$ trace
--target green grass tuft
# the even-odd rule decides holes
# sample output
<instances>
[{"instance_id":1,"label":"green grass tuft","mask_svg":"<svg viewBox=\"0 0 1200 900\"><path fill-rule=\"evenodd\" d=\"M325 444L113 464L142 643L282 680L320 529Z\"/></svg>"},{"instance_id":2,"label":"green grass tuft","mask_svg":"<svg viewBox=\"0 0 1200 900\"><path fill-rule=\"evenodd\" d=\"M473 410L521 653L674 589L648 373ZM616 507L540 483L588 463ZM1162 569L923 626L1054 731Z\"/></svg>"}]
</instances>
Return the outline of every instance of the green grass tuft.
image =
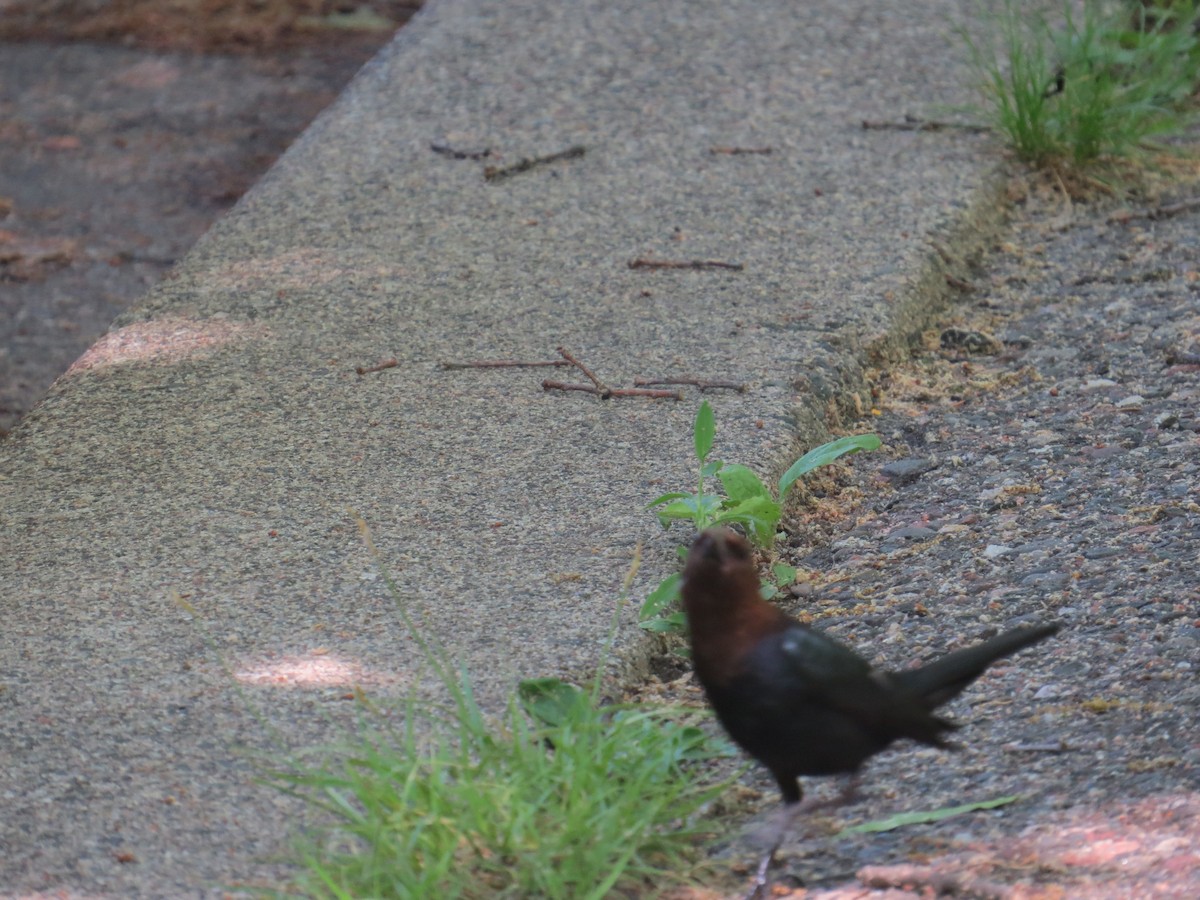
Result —
<instances>
[{"instance_id":1,"label":"green grass tuft","mask_svg":"<svg viewBox=\"0 0 1200 900\"><path fill-rule=\"evenodd\" d=\"M994 27L988 39L977 39L963 32L979 82L986 116L1022 160L1042 168L1065 164L1077 168L1105 158L1134 157L1154 146L1151 141L1179 134L1195 120L1194 94L1200 81L1200 49L1196 29L1200 13L1194 0L1185 0L1157 6L1085 0L1081 9L1064 2L1053 20L1026 4L1009 1L991 23Z\"/></svg>"},{"instance_id":2,"label":"green grass tuft","mask_svg":"<svg viewBox=\"0 0 1200 900\"><path fill-rule=\"evenodd\" d=\"M410 698L401 709L403 725L395 726L366 703L370 726L317 764L294 761L269 773L267 781L323 810L330 824L302 840L298 854L304 868L293 893L314 898L520 897L591 898L661 889L665 884L685 882L697 868L706 835L703 811L728 785L705 780L698 766L711 757L729 755L729 749L669 710L600 704L602 662L588 691L551 678L523 682L501 715L488 716L477 702L468 673L454 668L436 642L416 629L384 564L379 565L404 620L450 699L439 706Z\"/></svg>"}]
</instances>

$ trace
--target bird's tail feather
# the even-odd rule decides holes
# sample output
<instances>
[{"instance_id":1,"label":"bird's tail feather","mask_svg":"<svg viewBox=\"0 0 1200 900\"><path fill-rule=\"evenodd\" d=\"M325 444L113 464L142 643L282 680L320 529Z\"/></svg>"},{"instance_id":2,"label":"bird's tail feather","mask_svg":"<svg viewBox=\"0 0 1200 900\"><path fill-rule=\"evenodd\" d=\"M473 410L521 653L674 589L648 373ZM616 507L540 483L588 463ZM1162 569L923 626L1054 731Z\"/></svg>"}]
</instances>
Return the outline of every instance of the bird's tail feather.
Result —
<instances>
[{"instance_id":1,"label":"bird's tail feather","mask_svg":"<svg viewBox=\"0 0 1200 900\"><path fill-rule=\"evenodd\" d=\"M928 709L933 709L953 698L977 678L994 662L1055 634L1060 629L1056 623L1034 627L1014 629L996 636L977 645L950 653L918 669L894 673L892 677L906 692L921 699Z\"/></svg>"}]
</instances>

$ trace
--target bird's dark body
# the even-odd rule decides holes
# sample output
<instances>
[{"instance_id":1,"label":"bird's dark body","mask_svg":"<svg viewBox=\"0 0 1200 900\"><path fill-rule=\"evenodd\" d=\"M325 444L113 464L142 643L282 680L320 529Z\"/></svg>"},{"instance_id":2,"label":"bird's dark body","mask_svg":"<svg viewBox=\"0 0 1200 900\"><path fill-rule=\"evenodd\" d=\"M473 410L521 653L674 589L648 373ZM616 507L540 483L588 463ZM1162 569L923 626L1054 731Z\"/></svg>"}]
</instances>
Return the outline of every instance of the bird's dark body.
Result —
<instances>
[{"instance_id":1,"label":"bird's dark body","mask_svg":"<svg viewBox=\"0 0 1200 900\"><path fill-rule=\"evenodd\" d=\"M958 694L995 661L1058 631L1055 625L1012 630L974 646L945 655L920 668L892 673L879 671L843 644L804 626L759 597L757 576L749 548L739 536L714 528L698 537L687 560L683 596L691 633L693 660L697 675L718 718L733 740L772 772L787 804L801 800L798 776L855 773L865 761L902 737L945 748L943 735L958 726L932 713L935 708Z\"/></svg>"},{"instance_id":2,"label":"bird's dark body","mask_svg":"<svg viewBox=\"0 0 1200 900\"><path fill-rule=\"evenodd\" d=\"M800 673L784 645L826 651L822 636L797 627L766 636L744 658L742 673L725 683L702 684L720 722L735 741L773 772L794 778L799 775L829 775L856 771L866 759L884 749L906 729L913 738L935 739L939 728L936 720L912 710L916 721L929 724L924 728L905 728L905 721L884 722L888 693L883 686L872 680L868 666L853 665L851 671L838 676L835 668L816 666L808 673ZM866 707L876 700L881 706L878 716L866 708L856 717L831 704L827 693L840 687L850 694L859 693ZM840 661L859 663L857 658Z\"/></svg>"}]
</instances>

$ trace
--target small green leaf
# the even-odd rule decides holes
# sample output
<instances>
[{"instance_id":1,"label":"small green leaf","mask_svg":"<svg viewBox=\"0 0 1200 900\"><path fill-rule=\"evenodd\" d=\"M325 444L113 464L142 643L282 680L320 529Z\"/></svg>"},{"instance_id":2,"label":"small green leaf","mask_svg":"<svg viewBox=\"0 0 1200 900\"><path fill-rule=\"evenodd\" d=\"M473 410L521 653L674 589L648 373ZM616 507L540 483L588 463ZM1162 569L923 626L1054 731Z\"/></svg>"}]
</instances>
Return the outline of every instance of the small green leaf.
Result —
<instances>
[{"instance_id":1,"label":"small green leaf","mask_svg":"<svg viewBox=\"0 0 1200 900\"><path fill-rule=\"evenodd\" d=\"M518 691L522 706L529 715L543 725L557 727L578 718L583 711L589 708L589 700L587 694L578 688L555 678L541 678L520 681Z\"/></svg>"},{"instance_id":2,"label":"small green leaf","mask_svg":"<svg viewBox=\"0 0 1200 900\"><path fill-rule=\"evenodd\" d=\"M889 831L906 825L932 823L974 811L991 809L1012 803L1022 798L1018 795L1010 795L989 800L976 802L930 811L922 811L898 814L889 818L865 823L845 829L834 836L838 837L854 833L871 833Z\"/></svg>"},{"instance_id":3,"label":"small green leaf","mask_svg":"<svg viewBox=\"0 0 1200 900\"><path fill-rule=\"evenodd\" d=\"M816 447L805 454L793 464L781 478L779 484L779 497L782 499L798 478L819 467L830 463L843 455L864 450L874 450L881 446L881 441L876 435L868 433L841 438Z\"/></svg>"},{"instance_id":4,"label":"small green leaf","mask_svg":"<svg viewBox=\"0 0 1200 900\"><path fill-rule=\"evenodd\" d=\"M795 567L782 563L777 563L772 566L772 571L777 585L782 588L795 583L798 571Z\"/></svg>"},{"instance_id":5,"label":"small green leaf","mask_svg":"<svg viewBox=\"0 0 1200 900\"><path fill-rule=\"evenodd\" d=\"M759 593L763 600L770 600L777 596L779 592L778 588L774 585L768 582L761 582Z\"/></svg>"},{"instance_id":6,"label":"small green leaf","mask_svg":"<svg viewBox=\"0 0 1200 900\"><path fill-rule=\"evenodd\" d=\"M639 626L644 630L654 633L683 633L686 629L686 619L684 613L680 611L661 617L639 622Z\"/></svg>"},{"instance_id":7,"label":"small green leaf","mask_svg":"<svg viewBox=\"0 0 1200 900\"><path fill-rule=\"evenodd\" d=\"M648 510L665 503L687 497L692 496L685 492L670 492L660 496L650 503L644 508Z\"/></svg>"},{"instance_id":8,"label":"small green leaf","mask_svg":"<svg viewBox=\"0 0 1200 900\"><path fill-rule=\"evenodd\" d=\"M717 495L685 495L681 498L655 511L664 527L672 520L690 520L694 522L698 530L703 530L717 513L721 506L722 498Z\"/></svg>"},{"instance_id":9,"label":"small green leaf","mask_svg":"<svg viewBox=\"0 0 1200 900\"><path fill-rule=\"evenodd\" d=\"M775 539L776 531L781 514L781 507L767 496L755 496L742 501L724 506L719 514L712 520L712 524L738 523L746 527L753 542L761 547L769 547Z\"/></svg>"},{"instance_id":10,"label":"small green leaf","mask_svg":"<svg viewBox=\"0 0 1200 900\"><path fill-rule=\"evenodd\" d=\"M770 499L769 493L756 474L746 466L738 464L728 464L717 474L730 500L739 501L755 497L765 497Z\"/></svg>"},{"instance_id":11,"label":"small green leaf","mask_svg":"<svg viewBox=\"0 0 1200 900\"><path fill-rule=\"evenodd\" d=\"M707 401L702 401L694 422L694 442L697 459L703 464L711 450L715 434L715 417Z\"/></svg>"},{"instance_id":12,"label":"small green leaf","mask_svg":"<svg viewBox=\"0 0 1200 900\"><path fill-rule=\"evenodd\" d=\"M724 738L716 735L711 736L698 727L692 726L684 726L680 738L684 745L681 758L687 760L700 761L718 758L735 758L741 755L736 746Z\"/></svg>"},{"instance_id":13,"label":"small green leaf","mask_svg":"<svg viewBox=\"0 0 1200 900\"><path fill-rule=\"evenodd\" d=\"M701 467L700 472L702 478L711 477L721 470L725 463L720 460L709 460Z\"/></svg>"},{"instance_id":14,"label":"small green leaf","mask_svg":"<svg viewBox=\"0 0 1200 900\"><path fill-rule=\"evenodd\" d=\"M659 616L664 609L679 602L682 577L681 573L675 573L666 578L648 595L639 612L639 621L643 622L648 619Z\"/></svg>"}]
</instances>

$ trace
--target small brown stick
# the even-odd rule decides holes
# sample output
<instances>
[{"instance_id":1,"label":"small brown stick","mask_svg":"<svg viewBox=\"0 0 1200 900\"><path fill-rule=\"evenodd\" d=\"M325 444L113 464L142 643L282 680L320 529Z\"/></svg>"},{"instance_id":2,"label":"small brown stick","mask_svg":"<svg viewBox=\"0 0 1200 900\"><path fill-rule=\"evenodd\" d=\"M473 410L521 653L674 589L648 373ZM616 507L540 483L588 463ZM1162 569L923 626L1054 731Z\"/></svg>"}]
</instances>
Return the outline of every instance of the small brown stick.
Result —
<instances>
[{"instance_id":1,"label":"small brown stick","mask_svg":"<svg viewBox=\"0 0 1200 900\"><path fill-rule=\"evenodd\" d=\"M630 269L652 268L675 269L697 269L718 268L739 271L744 269L743 264L711 260L657 260L645 258L637 258L627 263Z\"/></svg>"},{"instance_id":2,"label":"small brown stick","mask_svg":"<svg viewBox=\"0 0 1200 900\"><path fill-rule=\"evenodd\" d=\"M489 166L484 169L484 179L490 181L498 181L529 170L536 167L562 160L581 157L586 153L586 146L576 145L562 151L540 157L524 158L513 164L505 167Z\"/></svg>"},{"instance_id":3,"label":"small brown stick","mask_svg":"<svg viewBox=\"0 0 1200 900\"><path fill-rule=\"evenodd\" d=\"M944 279L949 286L957 290L968 293L976 291L975 286L970 282L949 274L945 274Z\"/></svg>"},{"instance_id":4,"label":"small brown stick","mask_svg":"<svg viewBox=\"0 0 1200 900\"><path fill-rule=\"evenodd\" d=\"M744 393L747 388L746 384L730 381L716 381L691 378L669 379L658 379L654 380L641 378L634 378L634 385L645 387L668 385L684 385L697 387L702 393L708 390L722 389L733 390L739 393Z\"/></svg>"},{"instance_id":5,"label":"small brown stick","mask_svg":"<svg viewBox=\"0 0 1200 900\"><path fill-rule=\"evenodd\" d=\"M552 380L544 380L541 387L545 390L577 391L596 395L603 399L631 397L644 397L658 399L670 399L680 401L684 399L682 393L665 390L643 389L638 388L612 389L606 388L602 389L594 385L566 383Z\"/></svg>"},{"instance_id":6,"label":"small brown stick","mask_svg":"<svg viewBox=\"0 0 1200 900\"><path fill-rule=\"evenodd\" d=\"M355 371L360 376L399 366L399 362L395 357L373 366L367 367L356 367Z\"/></svg>"},{"instance_id":7,"label":"small brown stick","mask_svg":"<svg viewBox=\"0 0 1200 900\"><path fill-rule=\"evenodd\" d=\"M593 384L604 397L611 396L612 390L603 382L585 365L574 356L563 346L560 346L555 349L566 361L580 370Z\"/></svg>"},{"instance_id":8,"label":"small brown stick","mask_svg":"<svg viewBox=\"0 0 1200 900\"><path fill-rule=\"evenodd\" d=\"M946 246L937 241L931 241L931 246L946 265L953 265L956 261Z\"/></svg>"},{"instance_id":9,"label":"small brown stick","mask_svg":"<svg viewBox=\"0 0 1200 900\"><path fill-rule=\"evenodd\" d=\"M717 155L746 155L750 154L761 155L769 155L773 153L773 148L769 147L752 147L730 146L714 146L709 149L710 154Z\"/></svg>"},{"instance_id":10,"label":"small brown stick","mask_svg":"<svg viewBox=\"0 0 1200 900\"><path fill-rule=\"evenodd\" d=\"M457 150L446 145L435 144L431 144L430 148L433 152L450 157L457 160L480 160L489 157L492 152L491 147L480 151L465 151Z\"/></svg>"},{"instance_id":11,"label":"small brown stick","mask_svg":"<svg viewBox=\"0 0 1200 900\"><path fill-rule=\"evenodd\" d=\"M987 127L983 126L923 119L906 114L902 121L896 121L862 120L862 129L867 130L931 131L939 131L949 129L954 129L974 133L981 133L991 130Z\"/></svg>"},{"instance_id":12,"label":"small brown stick","mask_svg":"<svg viewBox=\"0 0 1200 900\"><path fill-rule=\"evenodd\" d=\"M1182 214L1200 208L1200 197L1194 197L1177 203L1156 207L1148 212L1148 218L1155 220L1167 218Z\"/></svg>"},{"instance_id":13,"label":"small brown stick","mask_svg":"<svg viewBox=\"0 0 1200 900\"><path fill-rule=\"evenodd\" d=\"M1200 208L1200 197L1194 197L1176 203L1138 211L1127 211L1116 213L1109 217L1108 223L1123 223L1136 219L1143 218L1153 220L1158 220L1177 216Z\"/></svg>"},{"instance_id":14,"label":"small brown stick","mask_svg":"<svg viewBox=\"0 0 1200 900\"><path fill-rule=\"evenodd\" d=\"M476 368L536 367L559 367L572 365L569 361L562 359L557 360L537 361L502 360L484 360L464 362L443 361L438 364L443 370L456 370Z\"/></svg>"}]
</instances>

